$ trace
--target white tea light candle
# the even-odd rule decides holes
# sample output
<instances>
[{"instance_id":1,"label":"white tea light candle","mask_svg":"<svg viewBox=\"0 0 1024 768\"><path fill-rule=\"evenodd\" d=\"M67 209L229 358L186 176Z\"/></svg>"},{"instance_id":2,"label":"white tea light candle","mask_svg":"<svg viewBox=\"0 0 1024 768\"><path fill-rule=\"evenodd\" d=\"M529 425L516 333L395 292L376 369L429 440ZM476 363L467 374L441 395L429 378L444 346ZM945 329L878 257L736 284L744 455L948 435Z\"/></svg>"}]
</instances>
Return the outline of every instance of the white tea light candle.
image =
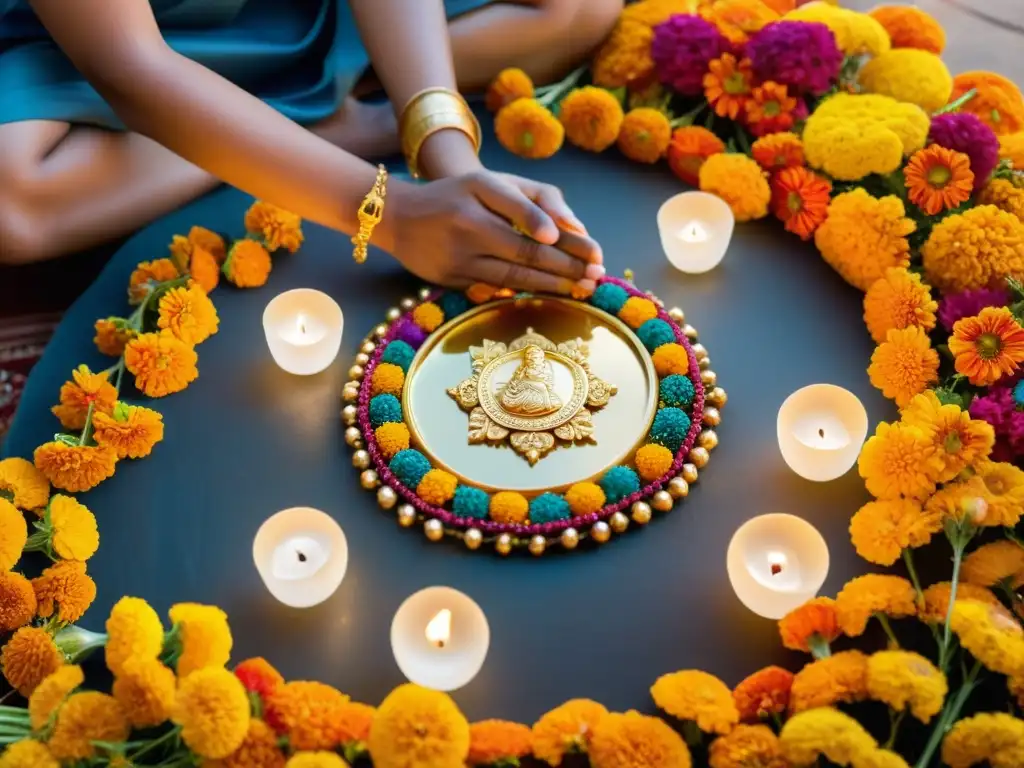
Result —
<instances>
[{"instance_id":1,"label":"white tea light candle","mask_svg":"<svg viewBox=\"0 0 1024 768\"><path fill-rule=\"evenodd\" d=\"M801 389L789 396L780 409L777 420L777 435L782 456L791 469L805 479L821 482L835 479L846 473L856 462L868 430L867 412L860 400L852 393L838 386L827 384L816 384Z\"/></svg>"},{"instance_id":2,"label":"white tea light candle","mask_svg":"<svg viewBox=\"0 0 1024 768\"><path fill-rule=\"evenodd\" d=\"M727 555L727 568L731 584L739 600L753 612L766 618L777 620L815 596L823 584L829 570L829 552L824 539L810 523L789 514L770 514L753 518L739 528L729 544Z\"/></svg>"},{"instance_id":3,"label":"white tea light candle","mask_svg":"<svg viewBox=\"0 0 1024 768\"><path fill-rule=\"evenodd\" d=\"M473 600L463 593L447 587L430 587L412 595L404 601L396 613L391 626L391 643L396 662L407 679L419 685L441 691L453 691L466 685L479 673L487 654L490 637L489 625L483 612Z\"/></svg>"},{"instance_id":4,"label":"white tea light candle","mask_svg":"<svg viewBox=\"0 0 1024 768\"><path fill-rule=\"evenodd\" d=\"M275 362L287 372L300 375L311 375L325 370L335 359L340 348L343 329L343 314L338 304L327 294L311 289L295 289L281 294L270 301L263 314L263 324L268 346Z\"/></svg>"},{"instance_id":5,"label":"white tea light candle","mask_svg":"<svg viewBox=\"0 0 1024 768\"><path fill-rule=\"evenodd\" d=\"M329 598L338 588L347 570L348 550L346 537L337 522L323 512L310 508L300 507L284 510L274 515L262 524L254 540L253 555L257 569L268 590L279 601L292 607L303 608L314 606Z\"/></svg>"},{"instance_id":6,"label":"white tea light candle","mask_svg":"<svg viewBox=\"0 0 1024 768\"><path fill-rule=\"evenodd\" d=\"M735 218L728 204L715 195L695 191L678 194L666 201L659 209L657 219L663 250L674 267L686 273L701 273L709 271L720 263L726 252L733 233Z\"/></svg>"}]
</instances>

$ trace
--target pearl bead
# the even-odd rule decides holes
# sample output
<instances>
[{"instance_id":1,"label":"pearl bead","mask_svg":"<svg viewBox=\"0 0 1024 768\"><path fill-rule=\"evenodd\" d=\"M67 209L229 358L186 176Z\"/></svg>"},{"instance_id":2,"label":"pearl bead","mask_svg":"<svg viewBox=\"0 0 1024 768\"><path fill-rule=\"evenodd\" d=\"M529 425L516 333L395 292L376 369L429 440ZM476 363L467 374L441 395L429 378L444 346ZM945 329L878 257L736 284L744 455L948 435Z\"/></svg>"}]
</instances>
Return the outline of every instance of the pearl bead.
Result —
<instances>
[{"instance_id":1,"label":"pearl bead","mask_svg":"<svg viewBox=\"0 0 1024 768\"><path fill-rule=\"evenodd\" d=\"M543 554L546 548L546 539L540 535L536 535L530 538L528 546L529 552L535 556L539 556Z\"/></svg>"},{"instance_id":2,"label":"pearl bead","mask_svg":"<svg viewBox=\"0 0 1024 768\"><path fill-rule=\"evenodd\" d=\"M430 287L423 287L418 291L418 295L421 301L425 301L430 297L431 291Z\"/></svg>"},{"instance_id":3,"label":"pearl bead","mask_svg":"<svg viewBox=\"0 0 1024 768\"><path fill-rule=\"evenodd\" d=\"M703 370L701 373L701 380L705 387L715 387L717 380L717 374L711 370Z\"/></svg>"},{"instance_id":4,"label":"pearl bead","mask_svg":"<svg viewBox=\"0 0 1024 768\"><path fill-rule=\"evenodd\" d=\"M388 326L385 324L378 324L374 329L374 335L379 338L382 338L387 335L388 331Z\"/></svg>"},{"instance_id":5,"label":"pearl bead","mask_svg":"<svg viewBox=\"0 0 1024 768\"><path fill-rule=\"evenodd\" d=\"M396 307L392 307L387 310L385 317L388 322L395 322L401 317L401 313L400 309Z\"/></svg>"},{"instance_id":6,"label":"pearl bead","mask_svg":"<svg viewBox=\"0 0 1024 768\"><path fill-rule=\"evenodd\" d=\"M698 368L702 371L711 369L711 360L708 356L698 361Z\"/></svg>"},{"instance_id":7,"label":"pearl bead","mask_svg":"<svg viewBox=\"0 0 1024 768\"><path fill-rule=\"evenodd\" d=\"M684 324L682 328L684 334L687 338L695 341L698 337L698 332L692 325L688 324Z\"/></svg>"},{"instance_id":8,"label":"pearl bead","mask_svg":"<svg viewBox=\"0 0 1024 768\"><path fill-rule=\"evenodd\" d=\"M690 345L694 355L698 361L702 360L708 357L708 353L706 349L703 344L697 343Z\"/></svg>"},{"instance_id":9,"label":"pearl bead","mask_svg":"<svg viewBox=\"0 0 1024 768\"><path fill-rule=\"evenodd\" d=\"M475 528L469 528L464 533L463 538L465 546L470 550L477 550L481 545L483 540L483 536L480 530Z\"/></svg>"},{"instance_id":10,"label":"pearl bead","mask_svg":"<svg viewBox=\"0 0 1024 768\"><path fill-rule=\"evenodd\" d=\"M350 426L345 431L345 441L350 446L354 446L361 441L361 433L358 427Z\"/></svg>"},{"instance_id":11,"label":"pearl bead","mask_svg":"<svg viewBox=\"0 0 1024 768\"><path fill-rule=\"evenodd\" d=\"M688 457L698 470L706 466L710 458L708 451L702 447L694 447L690 452Z\"/></svg>"},{"instance_id":12,"label":"pearl bead","mask_svg":"<svg viewBox=\"0 0 1024 768\"><path fill-rule=\"evenodd\" d=\"M412 526L416 520L416 509L410 504L406 503L400 505L397 510L397 519L400 525L407 528Z\"/></svg>"},{"instance_id":13,"label":"pearl bead","mask_svg":"<svg viewBox=\"0 0 1024 768\"><path fill-rule=\"evenodd\" d=\"M400 301L399 306L401 310L406 312L411 311L415 307L416 303L415 299L410 297L406 297Z\"/></svg>"},{"instance_id":14,"label":"pearl bead","mask_svg":"<svg viewBox=\"0 0 1024 768\"><path fill-rule=\"evenodd\" d=\"M362 378L364 374L364 368L360 365L354 365L349 369L348 374L349 378L353 380L358 380Z\"/></svg>"},{"instance_id":15,"label":"pearl bead","mask_svg":"<svg viewBox=\"0 0 1024 768\"><path fill-rule=\"evenodd\" d=\"M579 535L576 529L570 527L563 531L560 537L560 542L563 548L567 550L571 550L576 548L580 540Z\"/></svg>"},{"instance_id":16,"label":"pearl bead","mask_svg":"<svg viewBox=\"0 0 1024 768\"><path fill-rule=\"evenodd\" d=\"M714 430L706 429L699 434L698 441L699 446L707 451L711 451L717 446L719 442L717 434Z\"/></svg>"},{"instance_id":17,"label":"pearl bead","mask_svg":"<svg viewBox=\"0 0 1024 768\"><path fill-rule=\"evenodd\" d=\"M697 482L698 478L698 470L694 463L684 463L682 470L682 476L685 481L690 484Z\"/></svg>"},{"instance_id":18,"label":"pearl bead","mask_svg":"<svg viewBox=\"0 0 1024 768\"><path fill-rule=\"evenodd\" d=\"M358 411L355 405L345 405L342 411L342 418L345 424L350 426L356 423L358 415Z\"/></svg>"},{"instance_id":19,"label":"pearl bead","mask_svg":"<svg viewBox=\"0 0 1024 768\"><path fill-rule=\"evenodd\" d=\"M591 529L591 538L596 542L600 544L606 543L610 539L611 531L607 522L599 521L594 524Z\"/></svg>"},{"instance_id":20,"label":"pearl bead","mask_svg":"<svg viewBox=\"0 0 1024 768\"><path fill-rule=\"evenodd\" d=\"M371 461L369 453L365 450L358 450L354 452L352 459L352 463L355 468L361 470L367 469L370 465L370 461Z\"/></svg>"},{"instance_id":21,"label":"pearl bead","mask_svg":"<svg viewBox=\"0 0 1024 768\"><path fill-rule=\"evenodd\" d=\"M678 499L686 497L689 492L689 483L682 477L675 477L670 480L668 484L668 492L673 499Z\"/></svg>"},{"instance_id":22,"label":"pearl bead","mask_svg":"<svg viewBox=\"0 0 1024 768\"><path fill-rule=\"evenodd\" d=\"M728 399L726 391L720 387L715 386L707 396L707 400L711 405L720 409L726 405Z\"/></svg>"},{"instance_id":23,"label":"pearl bead","mask_svg":"<svg viewBox=\"0 0 1024 768\"><path fill-rule=\"evenodd\" d=\"M672 495L667 491L662 490L657 492L652 496L651 505L656 511L663 512L667 512L672 510L674 502Z\"/></svg>"},{"instance_id":24,"label":"pearl bead","mask_svg":"<svg viewBox=\"0 0 1024 768\"><path fill-rule=\"evenodd\" d=\"M503 556L508 555L512 549L512 537L506 533L502 533L496 538L495 547L497 553Z\"/></svg>"},{"instance_id":25,"label":"pearl bead","mask_svg":"<svg viewBox=\"0 0 1024 768\"><path fill-rule=\"evenodd\" d=\"M388 486L382 486L378 489L377 496L377 500L380 507L386 510L389 510L394 507L398 500L398 496L395 490Z\"/></svg>"},{"instance_id":26,"label":"pearl bead","mask_svg":"<svg viewBox=\"0 0 1024 768\"><path fill-rule=\"evenodd\" d=\"M360 476L360 481L361 485L364 489L371 490L377 487L379 480L377 472L372 469L367 469L362 472Z\"/></svg>"},{"instance_id":27,"label":"pearl bead","mask_svg":"<svg viewBox=\"0 0 1024 768\"><path fill-rule=\"evenodd\" d=\"M704 424L711 427L719 426L721 422L721 416L720 412L716 407L709 406L705 407L702 419Z\"/></svg>"},{"instance_id":28,"label":"pearl bead","mask_svg":"<svg viewBox=\"0 0 1024 768\"><path fill-rule=\"evenodd\" d=\"M432 542L440 541L444 535L444 530L441 521L436 519L430 519L424 522L424 532L427 538Z\"/></svg>"},{"instance_id":29,"label":"pearl bead","mask_svg":"<svg viewBox=\"0 0 1024 768\"><path fill-rule=\"evenodd\" d=\"M370 358L368 354L360 352L356 355L355 360L355 364L361 366L365 366L369 362Z\"/></svg>"},{"instance_id":30,"label":"pearl bead","mask_svg":"<svg viewBox=\"0 0 1024 768\"><path fill-rule=\"evenodd\" d=\"M609 521L612 530L616 533L622 534L627 528L630 520L621 512L616 512L611 517Z\"/></svg>"},{"instance_id":31,"label":"pearl bead","mask_svg":"<svg viewBox=\"0 0 1024 768\"><path fill-rule=\"evenodd\" d=\"M640 525L644 525L648 523L652 516L652 511L650 505L642 501L636 501L631 507L631 516L634 522Z\"/></svg>"},{"instance_id":32,"label":"pearl bead","mask_svg":"<svg viewBox=\"0 0 1024 768\"><path fill-rule=\"evenodd\" d=\"M346 402L353 402L359 399L359 387L357 383L353 382L348 382L343 389L342 396Z\"/></svg>"},{"instance_id":33,"label":"pearl bead","mask_svg":"<svg viewBox=\"0 0 1024 768\"><path fill-rule=\"evenodd\" d=\"M671 320L678 324L683 324L685 321L685 313L680 307L673 307L668 310L668 314Z\"/></svg>"},{"instance_id":34,"label":"pearl bead","mask_svg":"<svg viewBox=\"0 0 1024 768\"><path fill-rule=\"evenodd\" d=\"M360 351L364 354L371 355L375 351L376 347L375 343L371 341L367 341L363 343Z\"/></svg>"}]
</instances>

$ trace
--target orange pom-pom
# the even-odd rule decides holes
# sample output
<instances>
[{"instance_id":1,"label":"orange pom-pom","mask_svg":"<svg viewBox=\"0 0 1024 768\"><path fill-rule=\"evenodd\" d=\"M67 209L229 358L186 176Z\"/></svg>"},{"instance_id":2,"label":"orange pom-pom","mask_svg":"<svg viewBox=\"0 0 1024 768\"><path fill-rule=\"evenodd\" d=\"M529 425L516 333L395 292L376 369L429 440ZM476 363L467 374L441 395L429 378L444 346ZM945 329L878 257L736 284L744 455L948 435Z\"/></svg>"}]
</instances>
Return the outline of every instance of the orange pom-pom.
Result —
<instances>
[{"instance_id":1,"label":"orange pom-pom","mask_svg":"<svg viewBox=\"0 0 1024 768\"><path fill-rule=\"evenodd\" d=\"M635 458L635 465L638 473L645 482L652 482L664 476L672 467L674 460L674 455L669 449L657 444L652 443L642 446L637 452Z\"/></svg>"},{"instance_id":2,"label":"orange pom-pom","mask_svg":"<svg viewBox=\"0 0 1024 768\"><path fill-rule=\"evenodd\" d=\"M634 296L628 299L623 305L618 314L619 318L633 329L637 329L647 321L656 317L658 313L657 307L650 299Z\"/></svg>"},{"instance_id":3,"label":"orange pom-pom","mask_svg":"<svg viewBox=\"0 0 1024 768\"><path fill-rule=\"evenodd\" d=\"M408 448L410 443L410 432L404 423L396 422L388 422L377 428L374 433L380 450L384 457L389 460L400 451Z\"/></svg>"},{"instance_id":4,"label":"orange pom-pom","mask_svg":"<svg viewBox=\"0 0 1024 768\"><path fill-rule=\"evenodd\" d=\"M689 360L686 350L679 343L670 343L659 346L652 355L652 361L660 378L675 374L687 374L689 370Z\"/></svg>"},{"instance_id":5,"label":"orange pom-pom","mask_svg":"<svg viewBox=\"0 0 1024 768\"><path fill-rule=\"evenodd\" d=\"M522 523L528 518L529 504L525 497L518 493L509 491L503 491L495 494L491 499L489 514L493 520L503 523Z\"/></svg>"},{"instance_id":6,"label":"orange pom-pom","mask_svg":"<svg viewBox=\"0 0 1024 768\"><path fill-rule=\"evenodd\" d=\"M413 311L413 320L418 326L428 333L432 332L444 322L444 313L438 305L432 302L424 302L416 307Z\"/></svg>"},{"instance_id":7,"label":"orange pom-pom","mask_svg":"<svg viewBox=\"0 0 1024 768\"><path fill-rule=\"evenodd\" d=\"M604 506L606 499L605 494L601 487L591 482L583 482L575 484L569 488L564 497L574 515L579 516L598 512Z\"/></svg>"},{"instance_id":8,"label":"orange pom-pom","mask_svg":"<svg viewBox=\"0 0 1024 768\"><path fill-rule=\"evenodd\" d=\"M433 469L426 473L416 488L417 495L424 501L435 506L441 506L453 498L458 481L455 476L443 470Z\"/></svg>"},{"instance_id":9,"label":"orange pom-pom","mask_svg":"<svg viewBox=\"0 0 1024 768\"><path fill-rule=\"evenodd\" d=\"M372 395L387 393L400 397L404 383L404 372L400 366L389 363L381 363L375 369L372 377L371 390Z\"/></svg>"}]
</instances>

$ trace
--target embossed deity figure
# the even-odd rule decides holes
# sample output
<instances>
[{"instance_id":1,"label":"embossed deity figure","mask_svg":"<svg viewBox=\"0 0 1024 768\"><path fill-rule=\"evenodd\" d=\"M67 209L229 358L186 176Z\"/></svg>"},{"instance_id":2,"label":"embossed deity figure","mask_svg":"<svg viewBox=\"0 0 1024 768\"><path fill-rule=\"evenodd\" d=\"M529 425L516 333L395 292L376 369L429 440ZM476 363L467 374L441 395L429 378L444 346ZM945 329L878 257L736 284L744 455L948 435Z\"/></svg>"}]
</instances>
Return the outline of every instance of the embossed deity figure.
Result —
<instances>
[{"instance_id":1,"label":"embossed deity figure","mask_svg":"<svg viewBox=\"0 0 1024 768\"><path fill-rule=\"evenodd\" d=\"M526 416L540 416L558 411L563 405L554 388L554 373L551 363L547 360L543 349L533 344L525 348L522 361L510 380L499 391L499 401L502 408L512 414Z\"/></svg>"}]
</instances>

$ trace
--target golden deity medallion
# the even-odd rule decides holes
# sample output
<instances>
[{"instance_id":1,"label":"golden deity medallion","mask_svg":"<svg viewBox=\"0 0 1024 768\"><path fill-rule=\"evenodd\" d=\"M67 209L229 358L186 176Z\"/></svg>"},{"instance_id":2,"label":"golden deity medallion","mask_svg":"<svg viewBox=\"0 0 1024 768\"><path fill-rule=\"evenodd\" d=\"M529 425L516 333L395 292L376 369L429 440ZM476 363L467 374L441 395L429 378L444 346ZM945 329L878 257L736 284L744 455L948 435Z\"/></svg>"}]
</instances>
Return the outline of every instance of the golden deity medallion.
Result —
<instances>
[{"instance_id":1,"label":"golden deity medallion","mask_svg":"<svg viewBox=\"0 0 1024 768\"><path fill-rule=\"evenodd\" d=\"M527 333L507 344L484 339L482 345L469 347L473 375L447 391L469 415L469 443L502 442L507 438L512 447L532 465L555 447L557 439L567 443L594 440L591 409L605 407L617 388L593 374L589 367L589 346L580 338L556 344L528 327Z\"/></svg>"}]
</instances>

